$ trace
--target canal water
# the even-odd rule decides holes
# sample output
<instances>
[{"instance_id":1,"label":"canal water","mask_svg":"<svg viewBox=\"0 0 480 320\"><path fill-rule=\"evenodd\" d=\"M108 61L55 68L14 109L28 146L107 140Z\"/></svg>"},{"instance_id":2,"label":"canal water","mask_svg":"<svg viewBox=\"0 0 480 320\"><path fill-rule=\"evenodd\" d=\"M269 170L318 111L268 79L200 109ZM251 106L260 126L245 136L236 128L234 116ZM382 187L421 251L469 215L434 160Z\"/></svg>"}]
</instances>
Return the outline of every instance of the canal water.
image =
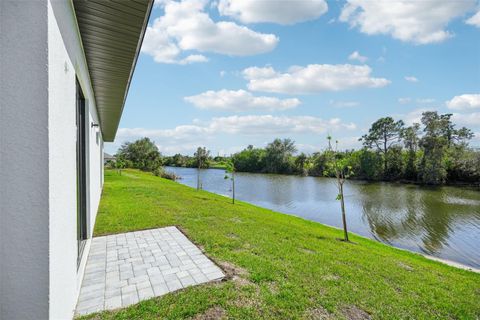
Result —
<instances>
[{"instance_id":1,"label":"canal water","mask_svg":"<svg viewBox=\"0 0 480 320\"><path fill-rule=\"evenodd\" d=\"M462 187L441 187L433 188L413 185L385 183L371 183L359 181L346 181L345 191L347 219L349 231L398 247L454 261L477 268L480 268L480 191ZM284 213L294 215L331 226L342 227L341 222L340 204L336 199L337 192L334 179L326 178L265 174L236 173L236 198L243 201ZM203 169L201 173L201 181L204 190L231 197L231 181L224 179L225 171L216 169ZM193 187L197 185L197 169L166 167L182 178L178 182Z\"/></svg>"}]
</instances>

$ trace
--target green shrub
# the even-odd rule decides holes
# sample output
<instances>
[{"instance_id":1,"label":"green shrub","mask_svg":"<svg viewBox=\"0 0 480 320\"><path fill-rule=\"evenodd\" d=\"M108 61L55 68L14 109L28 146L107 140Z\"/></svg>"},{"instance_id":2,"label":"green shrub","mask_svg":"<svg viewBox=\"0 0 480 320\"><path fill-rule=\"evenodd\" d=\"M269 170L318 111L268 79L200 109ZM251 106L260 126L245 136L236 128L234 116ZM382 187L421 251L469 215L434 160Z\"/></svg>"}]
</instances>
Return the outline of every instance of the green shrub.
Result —
<instances>
[{"instance_id":1,"label":"green shrub","mask_svg":"<svg viewBox=\"0 0 480 320\"><path fill-rule=\"evenodd\" d=\"M156 176L167 179L175 181L180 179L180 177L176 175L176 174L170 171L167 171L163 168L165 167L159 167L154 170L153 169L153 174Z\"/></svg>"}]
</instances>

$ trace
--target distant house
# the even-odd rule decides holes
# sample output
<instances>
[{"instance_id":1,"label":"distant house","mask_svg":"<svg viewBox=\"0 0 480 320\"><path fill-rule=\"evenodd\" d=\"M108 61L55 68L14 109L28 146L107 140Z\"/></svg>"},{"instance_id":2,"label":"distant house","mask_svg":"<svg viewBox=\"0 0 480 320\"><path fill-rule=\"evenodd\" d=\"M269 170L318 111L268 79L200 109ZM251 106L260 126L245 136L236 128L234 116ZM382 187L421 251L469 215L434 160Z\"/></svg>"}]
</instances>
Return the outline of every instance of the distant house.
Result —
<instances>
[{"instance_id":1,"label":"distant house","mask_svg":"<svg viewBox=\"0 0 480 320\"><path fill-rule=\"evenodd\" d=\"M105 152L103 154L104 164L106 164L110 162L114 162L116 159L116 157L109 154Z\"/></svg>"},{"instance_id":2,"label":"distant house","mask_svg":"<svg viewBox=\"0 0 480 320\"><path fill-rule=\"evenodd\" d=\"M103 143L114 140L152 6L153 0L112 1L92 0L53 0L13 1L0 1L0 264L0 319L71 319L73 315L83 276L103 184Z\"/></svg>"}]
</instances>

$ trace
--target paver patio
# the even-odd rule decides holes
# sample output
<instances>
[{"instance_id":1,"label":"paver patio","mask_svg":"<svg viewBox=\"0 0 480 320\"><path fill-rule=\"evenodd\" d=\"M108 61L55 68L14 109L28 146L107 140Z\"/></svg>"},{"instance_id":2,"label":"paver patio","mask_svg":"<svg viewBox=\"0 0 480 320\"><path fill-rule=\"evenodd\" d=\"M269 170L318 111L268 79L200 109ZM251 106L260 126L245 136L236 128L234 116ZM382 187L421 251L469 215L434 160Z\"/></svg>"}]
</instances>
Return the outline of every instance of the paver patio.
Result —
<instances>
[{"instance_id":1,"label":"paver patio","mask_svg":"<svg viewBox=\"0 0 480 320\"><path fill-rule=\"evenodd\" d=\"M83 315L99 311L125 307L143 300L169 293L185 287L221 279L224 275L220 268L209 259L182 233L175 227L164 227L166 228L153 229L93 238L75 314Z\"/></svg>"}]
</instances>

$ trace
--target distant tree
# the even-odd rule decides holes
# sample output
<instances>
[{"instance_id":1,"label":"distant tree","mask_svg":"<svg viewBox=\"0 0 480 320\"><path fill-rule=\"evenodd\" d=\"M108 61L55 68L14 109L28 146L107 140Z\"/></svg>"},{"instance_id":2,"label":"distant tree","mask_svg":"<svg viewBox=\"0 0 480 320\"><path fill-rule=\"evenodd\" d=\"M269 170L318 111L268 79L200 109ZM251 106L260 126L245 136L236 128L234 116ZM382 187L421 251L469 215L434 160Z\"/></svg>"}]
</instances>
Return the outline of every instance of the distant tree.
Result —
<instances>
[{"instance_id":1,"label":"distant tree","mask_svg":"<svg viewBox=\"0 0 480 320\"><path fill-rule=\"evenodd\" d=\"M373 123L368 133L361 138L365 147L359 150L335 151L337 159L344 159L355 173L355 178L375 181L382 180L407 180L429 184L437 184L463 182L478 184L480 172L479 168L480 150L471 147L467 144L473 136L473 131L464 127L457 129L450 114L439 114L435 112L427 112L423 114L421 123L405 127L401 121L395 121L390 117L382 118ZM276 139L264 148L256 148L251 145L230 157L235 162L235 172L246 172L297 173L314 176L321 176L329 170L331 151L316 152L309 156L302 153L295 156L296 149L293 141L289 139ZM224 168L228 157L218 155L212 159L204 147L193 156L184 156L177 154L171 157L162 158L163 163L167 165L182 166L202 169L213 166ZM137 159L149 159L145 156L139 157L132 156L139 153L137 149L130 150L137 142L131 145L127 143L129 150L118 155L117 159L123 159L126 167L152 167ZM201 188L200 169L197 180L198 188ZM336 177L334 171L330 171L330 177ZM207 157L197 157L205 153ZM121 149L127 149L125 145Z\"/></svg>"},{"instance_id":2,"label":"distant tree","mask_svg":"<svg viewBox=\"0 0 480 320\"><path fill-rule=\"evenodd\" d=\"M419 139L420 124L414 123L413 125L402 129L401 133L401 137L403 141L404 145L407 150L407 157L405 171L404 173L406 178L410 180L415 180L418 176L416 165L417 152L419 145Z\"/></svg>"},{"instance_id":3,"label":"distant tree","mask_svg":"<svg viewBox=\"0 0 480 320\"><path fill-rule=\"evenodd\" d=\"M469 129L465 127L458 129L454 128L457 126L451 121L452 114L444 114L440 115L438 120L437 120L439 124L441 133L445 138L447 142L447 147L451 147L455 145L466 145L473 136L473 132Z\"/></svg>"},{"instance_id":4,"label":"distant tree","mask_svg":"<svg viewBox=\"0 0 480 320\"><path fill-rule=\"evenodd\" d=\"M235 204L235 164L233 158L232 158L225 160L226 172L225 179L230 179L232 183L232 204Z\"/></svg>"},{"instance_id":5,"label":"distant tree","mask_svg":"<svg viewBox=\"0 0 480 320\"><path fill-rule=\"evenodd\" d=\"M338 146L338 141L335 142L335 148L332 147L331 136L328 136L328 148L329 160L325 174L325 175L329 176L332 174L334 174L338 191L338 194L336 199L340 201L341 205L342 217L343 228L344 234L344 240L349 242L348 234L345 208L344 193L344 184L347 179L354 175L352 168L348 162L348 158L342 156L337 152Z\"/></svg>"},{"instance_id":6,"label":"distant tree","mask_svg":"<svg viewBox=\"0 0 480 320\"><path fill-rule=\"evenodd\" d=\"M210 153L205 147L198 147L196 152L194 154L195 160L196 158L197 170L197 190L199 190L203 187L201 187L200 174L201 169L208 168L208 161Z\"/></svg>"},{"instance_id":7,"label":"distant tree","mask_svg":"<svg viewBox=\"0 0 480 320\"><path fill-rule=\"evenodd\" d=\"M422 182L428 184L441 184L445 182L447 174L445 159L446 152L449 142L448 126L450 125L447 117L443 117L436 112L423 112L421 121L424 126L424 135L420 141L420 146L423 151L423 155L420 167L420 174Z\"/></svg>"},{"instance_id":8,"label":"distant tree","mask_svg":"<svg viewBox=\"0 0 480 320\"><path fill-rule=\"evenodd\" d=\"M254 148L251 144L247 148L233 155L232 157L235 163L236 169L237 171L248 172L262 172L266 170L266 153L264 149L258 148Z\"/></svg>"},{"instance_id":9,"label":"distant tree","mask_svg":"<svg viewBox=\"0 0 480 320\"><path fill-rule=\"evenodd\" d=\"M390 180L396 180L402 178L403 173L404 169L404 164L402 151L402 147L399 145L395 145L390 147L388 151L386 156L388 161L387 171L384 175L384 177Z\"/></svg>"},{"instance_id":10,"label":"distant tree","mask_svg":"<svg viewBox=\"0 0 480 320\"><path fill-rule=\"evenodd\" d=\"M154 142L149 139L150 138L145 137L134 142L127 142L122 145L117 153L116 158L124 161L126 165L139 169L146 171L152 171L162 165L162 158L160 153L157 147Z\"/></svg>"},{"instance_id":11,"label":"distant tree","mask_svg":"<svg viewBox=\"0 0 480 320\"><path fill-rule=\"evenodd\" d=\"M308 160L308 158L306 154L302 152L296 157L295 162L295 167L298 173L305 176L309 173L308 172L305 167Z\"/></svg>"},{"instance_id":12,"label":"distant tree","mask_svg":"<svg viewBox=\"0 0 480 320\"><path fill-rule=\"evenodd\" d=\"M289 161L292 155L297 151L294 142L290 139L275 139L274 141L268 144L265 150L266 152L266 168L267 172L274 173L288 173L290 170L289 165Z\"/></svg>"},{"instance_id":13,"label":"distant tree","mask_svg":"<svg viewBox=\"0 0 480 320\"><path fill-rule=\"evenodd\" d=\"M480 187L480 152L464 148L454 150L454 153L450 165L448 169L448 181L461 181L475 184Z\"/></svg>"},{"instance_id":14,"label":"distant tree","mask_svg":"<svg viewBox=\"0 0 480 320\"><path fill-rule=\"evenodd\" d=\"M182 155L177 153L172 158L172 165L178 167L182 167L186 166L186 157Z\"/></svg>"},{"instance_id":15,"label":"distant tree","mask_svg":"<svg viewBox=\"0 0 480 320\"><path fill-rule=\"evenodd\" d=\"M390 117L385 117L380 119L373 123L368 133L360 138L360 142L362 140L365 147L375 149L383 155L384 160L383 167L384 175L386 175L388 168L388 160L387 153L391 146L399 142L401 133L403 128L404 124L402 120L396 121Z\"/></svg>"},{"instance_id":16,"label":"distant tree","mask_svg":"<svg viewBox=\"0 0 480 320\"><path fill-rule=\"evenodd\" d=\"M368 149L364 149L353 152L351 155L351 164L356 177L368 180L381 180L383 177L383 160L381 154L377 152L372 151Z\"/></svg>"},{"instance_id":17,"label":"distant tree","mask_svg":"<svg viewBox=\"0 0 480 320\"><path fill-rule=\"evenodd\" d=\"M461 129L456 130L454 135L452 139L453 140L455 144L460 145L465 147L468 146L468 141L472 139L475 135L474 135L473 131L465 127L459 128Z\"/></svg>"},{"instance_id":18,"label":"distant tree","mask_svg":"<svg viewBox=\"0 0 480 320\"><path fill-rule=\"evenodd\" d=\"M125 167L126 166L125 161L122 160L124 159L118 158L113 163L114 168L116 169L120 176L122 172L122 171Z\"/></svg>"}]
</instances>

